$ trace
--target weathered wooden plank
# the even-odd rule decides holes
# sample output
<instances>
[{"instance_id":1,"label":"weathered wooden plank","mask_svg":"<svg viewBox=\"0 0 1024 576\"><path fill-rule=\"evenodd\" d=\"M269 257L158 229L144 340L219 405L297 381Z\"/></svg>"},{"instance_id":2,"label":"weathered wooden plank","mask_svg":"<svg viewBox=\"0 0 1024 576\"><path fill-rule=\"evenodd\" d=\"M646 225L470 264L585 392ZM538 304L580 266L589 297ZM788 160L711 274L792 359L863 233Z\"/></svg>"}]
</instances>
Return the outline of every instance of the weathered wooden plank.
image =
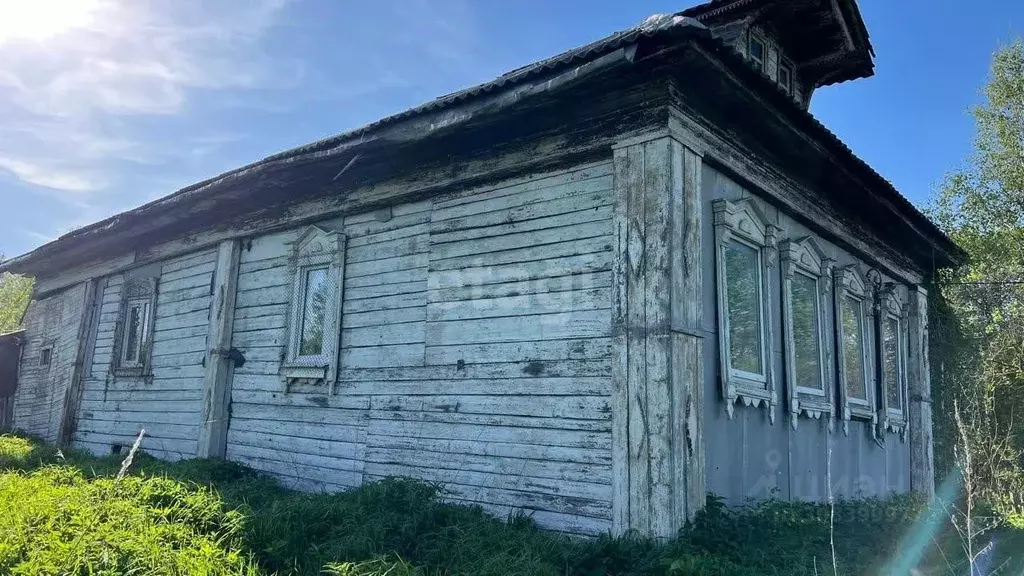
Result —
<instances>
[{"instance_id":1,"label":"weathered wooden plank","mask_svg":"<svg viewBox=\"0 0 1024 576\"><path fill-rule=\"evenodd\" d=\"M574 312L466 320L456 320L440 322L428 322L426 326L427 341L439 345L550 340L573 338L594 338L610 336L609 315L606 310L586 310Z\"/></svg>"},{"instance_id":2,"label":"weathered wooden plank","mask_svg":"<svg viewBox=\"0 0 1024 576\"><path fill-rule=\"evenodd\" d=\"M532 396L502 395L448 395L426 396L378 395L371 398L370 406L372 410L389 411L411 411L528 416L548 418L593 420L607 420L611 418L609 405L605 397L595 396L561 396L539 395Z\"/></svg>"},{"instance_id":3,"label":"weathered wooden plank","mask_svg":"<svg viewBox=\"0 0 1024 576\"><path fill-rule=\"evenodd\" d=\"M367 414L371 420L385 420L415 422L427 422L449 424L463 424L492 427L506 427L562 430L607 433L611 431L611 420L584 419L574 419L551 417L523 416L496 414L478 414L461 412L427 411L372 411Z\"/></svg>"},{"instance_id":4,"label":"weathered wooden plank","mask_svg":"<svg viewBox=\"0 0 1024 576\"><path fill-rule=\"evenodd\" d=\"M598 484L611 484L611 467L608 463L601 464L543 460L494 456L483 456L447 450L432 451L420 446L416 448L393 448L371 447L367 448L365 457L367 461L381 464L404 465L454 470L463 470L504 474L521 478L537 478L574 481L582 481Z\"/></svg>"},{"instance_id":5,"label":"weathered wooden plank","mask_svg":"<svg viewBox=\"0 0 1024 576\"><path fill-rule=\"evenodd\" d=\"M415 451L428 451L449 454L472 455L491 458L506 458L527 459L531 461L604 466L610 466L611 458L607 449L572 448L514 443L497 441L482 442L471 440L439 439L373 435L367 438L367 450L380 449L395 449Z\"/></svg>"},{"instance_id":6,"label":"weathered wooden plank","mask_svg":"<svg viewBox=\"0 0 1024 576\"><path fill-rule=\"evenodd\" d=\"M210 320L208 328L208 349L204 379L197 456L204 458L223 458L226 453L231 385L231 375L235 364L227 353L231 349L241 243L236 239L224 242L218 247L213 284L213 297L210 303Z\"/></svg>"},{"instance_id":7,"label":"weathered wooden plank","mask_svg":"<svg viewBox=\"0 0 1024 576\"><path fill-rule=\"evenodd\" d=\"M354 286L347 284L344 293L344 297L346 301L354 301L362 299L382 297L383 296L394 296L405 294L425 292L427 288L426 279L426 271L424 270L421 278L411 281L392 284L388 284L360 286Z\"/></svg>"},{"instance_id":8,"label":"weathered wooden plank","mask_svg":"<svg viewBox=\"0 0 1024 576\"><path fill-rule=\"evenodd\" d=\"M347 327L343 329L341 341L343 347L360 347L389 345L410 344L424 342L424 321L414 321L407 323L363 326L359 327Z\"/></svg>"},{"instance_id":9,"label":"weathered wooden plank","mask_svg":"<svg viewBox=\"0 0 1024 576\"><path fill-rule=\"evenodd\" d=\"M338 424L321 422L317 423L263 418L268 410L258 410L256 406L247 405L237 414L233 412L231 422L229 443L233 442L232 438L271 435L279 440L275 441L287 443L292 438L319 440L331 443L335 442L355 445L365 444L366 438L365 423Z\"/></svg>"},{"instance_id":10,"label":"weathered wooden plank","mask_svg":"<svg viewBox=\"0 0 1024 576\"><path fill-rule=\"evenodd\" d=\"M343 315L353 313L381 310L387 310L399 308L411 308L424 306L426 303L426 292L425 292L392 295L372 298L363 298L357 300L346 298L343 304Z\"/></svg>"},{"instance_id":11,"label":"weathered wooden plank","mask_svg":"<svg viewBox=\"0 0 1024 576\"><path fill-rule=\"evenodd\" d=\"M160 318L157 318L154 324L154 336L160 332L173 329L202 326L206 326L209 321L209 312L207 308L203 308L193 312Z\"/></svg>"},{"instance_id":12,"label":"weathered wooden plank","mask_svg":"<svg viewBox=\"0 0 1024 576\"><path fill-rule=\"evenodd\" d=\"M396 421L372 419L367 433L371 436L397 436L413 438L423 438L461 440L471 440L481 442L500 442L526 444L538 446L560 446L570 448L610 449L610 436L606 433L600 433L562 430L491 426L487 427L468 424Z\"/></svg>"},{"instance_id":13,"label":"weathered wooden plank","mask_svg":"<svg viewBox=\"0 0 1024 576\"><path fill-rule=\"evenodd\" d=\"M469 287L483 285L528 281L546 278L564 277L601 272L610 269L611 263L609 252L593 253L526 262L518 262L503 264L478 265L457 270L431 270L428 279L428 289L433 290L465 286Z\"/></svg>"},{"instance_id":14,"label":"weathered wooden plank","mask_svg":"<svg viewBox=\"0 0 1024 576\"><path fill-rule=\"evenodd\" d=\"M236 445L229 446L228 458L246 464L254 469L266 472L276 476L289 477L306 482L310 481L343 487L353 487L362 484L362 472L338 468L330 468L305 464L305 458L290 457L285 453L278 453L268 454L265 450Z\"/></svg>"},{"instance_id":15,"label":"weathered wooden plank","mask_svg":"<svg viewBox=\"0 0 1024 576\"><path fill-rule=\"evenodd\" d=\"M607 235L571 239L570 240L538 245L530 245L480 254L472 254L442 259L438 253L431 254L430 263L430 271L457 270L475 267L489 267L501 265L524 264L539 261L545 261L557 258L580 257L596 253L611 252L611 243ZM560 274L542 273L538 277L570 275L580 273L571 271ZM610 259L610 255L605 257Z\"/></svg>"},{"instance_id":16,"label":"weathered wooden plank","mask_svg":"<svg viewBox=\"0 0 1024 576\"><path fill-rule=\"evenodd\" d=\"M522 282L514 282L431 290L428 294L428 303L441 302L453 302L478 299L501 298L586 290L611 287L611 272L604 271L593 273L539 279ZM608 303L611 299L609 290Z\"/></svg>"},{"instance_id":17,"label":"weathered wooden plank","mask_svg":"<svg viewBox=\"0 0 1024 576\"><path fill-rule=\"evenodd\" d=\"M368 374L358 381L343 383L339 389L345 394L352 394L380 396L385 395L398 395L409 399L423 396L448 395L499 397L504 396L592 396L606 398L610 392L610 380L606 377L526 377L521 371L519 374L511 373L503 377L484 379L398 380L367 380Z\"/></svg>"},{"instance_id":18,"label":"weathered wooden plank","mask_svg":"<svg viewBox=\"0 0 1024 576\"><path fill-rule=\"evenodd\" d=\"M446 491L462 498L528 508L534 508L583 516L606 518L610 516L610 504L605 494L609 492L608 487L577 482L557 481L534 478L524 479L497 474L488 474L468 471L446 470L424 467L400 466L367 462L365 472L368 476L383 477L403 474L442 484ZM568 493L585 494L584 497L567 495Z\"/></svg>"},{"instance_id":19,"label":"weathered wooden plank","mask_svg":"<svg viewBox=\"0 0 1024 576\"><path fill-rule=\"evenodd\" d=\"M454 195L453 198L434 201L433 221L462 217L506 208L511 204L507 197L512 197L514 202L525 204L549 199L552 194L551 189L559 189L564 196L591 191L596 187L607 186L599 180L609 175L611 170L611 162L603 162L555 175L539 176L535 175L527 176L525 181L521 182L510 181L498 186L488 186ZM589 182L598 179L597 183Z\"/></svg>"},{"instance_id":20,"label":"weathered wooden plank","mask_svg":"<svg viewBox=\"0 0 1024 576\"><path fill-rule=\"evenodd\" d=\"M479 344L461 344L442 346L427 346L425 350L425 362L430 365L455 365L461 360L466 363L511 362L527 361L531 363L528 369L539 374L547 373L549 361L600 359L610 357L612 346L610 339L605 337L598 338L553 340L518 342L506 342Z\"/></svg>"},{"instance_id":21,"label":"weathered wooden plank","mask_svg":"<svg viewBox=\"0 0 1024 576\"><path fill-rule=\"evenodd\" d=\"M319 466L323 459L330 459L332 469L360 470L365 456L365 450L362 441L347 443L334 440L329 441L295 436L285 436L232 429L228 437L228 443L236 447L245 447L257 449L271 457L279 459L283 456L311 456L316 459L300 458L305 463ZM271 456L271 452L281 452L284 454Z\"/></svg>"},{"instance_id":22,"label":"weathered wooden plank","mask_svg":"<svg viewBox=\"0 0 1024 576\"><path fill-rule=\"evenodd\" d=\"M404 325L414 323L420 323L419 333L423 332L423 323L426 319L427 307L423 306L418 308L406 308L391 310L383 310L349 314L343 317L342 329L351 329L375 326L396 325Z\"/></svg>"},{"instance_id":23,"label":"weathered wooden plank","mask_svg":"<svg viewBox=\"0 0 1024 576\"><path fill-rule=\"evenodd\" d=\"M377 245L384 244L394 241L419 236L424 236L430 233L429 224L429 213L420 213L417 218L418 222L411 222L404 226L394 227L390 229L356 236L350 236L348 243L349 249L367 248L374 249Z\"/></svg>"},{"instance_id":24,"label":"weathered wooden plank","mask_svg":"<svg viewBox=\"0 0 1024 576\"><path fill-rule=\"evenodd\" d=\"M351 409L368 409L370 405L370 398L344 395L326 396L322 394L304 394L292 392L286 393L279 391L275 392L239 390L232 393L232 402L240 404L262 404L282 406L305 407L325 407Z\"/></svg>"},{"instance_id":25,"label":"weathered wooden plank","mask_svg":"<svg viewBox=\"0 0 1024 576\"><path fill-rule=\"evenodd\" d=\"M467 364L459 367L454 363L444 366L390 367L355 369L344 367L339 373L339 380L344 383L364 381L426 381L439 380L449 382L478 379L582 377L594 376L595 377L610 376L610 361L603 359L558 360L546 362L539 367L532 361L512 362L508 361L483 364Z\"/></svg>"},{"instance_id":26,"label":"weathered wooden plank","mask_svg":"<svg viewBox=\"0 0 1024 576\"><path fill-rule=\"evenodd\" d=\"M429 237L426 233L416 236L383 242L351 251L346 254L346 261L347 265L363 262L379 261L383 259L404 256L429 251Z\"/></svg>"},{"instance_id":27,"label":"weathered wooden plank","mask_svg":"<svg viewBox=\"0 0 1024 576\"><path fill-rule=\"evenodd\" d=\"M462 301L429 303L427 309L427 318L431 321L444 321L540 314L553 314L571 312L598 310L608 310L610 306L610 295L607 289L594 289L592 290L575 290L555 292Z\"/></svg>"},{"instance_id":28,"label":"weathered wooden plank","mask_svg":"<svg viewBox=\"0 0 1024 576\"><path fill-rule=\"evenodd\" d=\"M195 267L200 265L212 263L215 259L216 252L212 250L206 250L185 255L165 261L161 264L161 278L165 277L170 274Z\"/></svg>"},{"instance_id":29,"label":"weathered wooden plank","mask_svg":"<svg viewBox=\"0 0 1024 576\"><path fill-rule=\"evenodd\" d=\"M358 261L347 263L346 272L352 271L353 278L391 274L392 280L403 276L400 272L408 271L409 278L417 278L423 272L413 272L418 269L426 268L430 259L429 252L412 253L386 257L373 252L372 246L359 249L364 252Z\"/></svg>"},{"instance_id":30,"label":"weathered wooden plank","mask_svg":"<svg viewBox=\"0 0 1024 576\"><path fill-rule=\"evenodd\" d=\"M513 241L520 233L525 238L547 239L552 236L552 231L572 226L584 229L584 224L592 222L602 222L611 218L611 206L604 205L605 198L601 197L598 204L590 206L586 203L571 212L539 216L527 220L515 219L510 214L494 225L486 225L471 218L461 222L461 227L445 232L438 231L431 233L430 240L432 248L438 246L475 240L482 242L485 249L490 246L498 246L506 250L506 244L495 239L511 237Z\"/></svg>"},{"instance_id":31,"label":"weathered wooden plank","mask_svg":"<svg viewBox=\"0 0 1024 576\"><path fill-rule=\"evenodd\" d=\"M554 215L565 214L583 210L590 210L611 205L611 179L609 178L602 187L592 192L588 192L577 195L561 196L538 202L524 205L518 205L507 208L450 219L437 219L432 222L431 229L432 236L441 233L448 233L460 230L470 230L502 225L513 222L526 222Z\"/></svg>"},{"instance_id":32,"label":"weathered wooden plank","mask_svg":"<svg viewBox=\"0 0 1024 576\"><path fill-rule=\"evenodd\" d=\"M200 399L180 399L175 395L169 395L159 399L154 398L146 399L131 397L121 400L112 397L105 399L82 398L81 405L81 412L90 412L96 415L101 413L138 414L158 413L168 415L173 413L189 415L189 417L196 417L201 404ZM123 416L126 420L133 417Z\"/></svg>"},{"instance_id":33,"label":"weathered wooden plank","mask_svg":"<svg viewBox=\"0 0 1024 576\"><path fill-rule=\"evenodd\" d=\"M568 241L606 236L611 222L606 219L570 224L538 230L471 239L444 243L431 243L430 248L431 260L440 260L468 256L479 257L484 254L566 242ZM607 211L601 215L607 216Z\"/></svg>"},{"instance_id":34,"label":"weathered wooden plank","mask_svg":"<svg viewBox=\"0 0 1024 576\"><path fill-rule=\"evenodd\" d=\"M351 368L369 368L407 366L423 366L425 346L421 344L410 344L355 348L343 348L341 352L341 365Z\"/></svg>"}]
</instances>

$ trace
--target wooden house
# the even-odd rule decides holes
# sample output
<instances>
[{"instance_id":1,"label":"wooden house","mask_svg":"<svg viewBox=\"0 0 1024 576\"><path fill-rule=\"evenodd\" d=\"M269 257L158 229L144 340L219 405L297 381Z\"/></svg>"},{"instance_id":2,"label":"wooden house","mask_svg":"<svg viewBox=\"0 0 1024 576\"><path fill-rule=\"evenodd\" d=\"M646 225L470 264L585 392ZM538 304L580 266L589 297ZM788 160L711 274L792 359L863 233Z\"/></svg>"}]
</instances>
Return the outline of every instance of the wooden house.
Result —
<instances>
[{"instance_id":1,"label":"wooden house","mask_svg":"<svg viewBox=\"0 0 1024 576\"><path fill-rule=\"evenodd\" d=\"M246 463L298 488L340 490L394 474L443 483L450 498L501 514L523 508L542 526L573 533L625 532L670 536L715 493L736 504L750 497L818 500L933 490L926 288L936 269L958 263L965 255L933 223L806 111L817 88L873 75L873 48L855 0L718 0L674 14L652 16L630 29L343 134L266 158L79 230L1 265L0 269L36 277L35 295L27 314L13 422L21 429L101 454L119 450L145 428L144 449L162 458L221 457Z\"/></svg>"}]
</instances>

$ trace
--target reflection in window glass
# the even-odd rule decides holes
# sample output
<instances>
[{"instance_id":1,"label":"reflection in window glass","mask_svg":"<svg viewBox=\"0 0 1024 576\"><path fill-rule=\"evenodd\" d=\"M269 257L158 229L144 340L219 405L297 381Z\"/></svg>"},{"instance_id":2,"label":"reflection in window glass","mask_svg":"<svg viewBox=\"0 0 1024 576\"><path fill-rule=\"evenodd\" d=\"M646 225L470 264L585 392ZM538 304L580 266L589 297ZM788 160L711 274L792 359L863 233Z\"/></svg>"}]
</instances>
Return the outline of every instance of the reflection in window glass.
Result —
<instances>
[{"instance_id":1,"label":"reflection in window glass","mask_svg":"<svg viewBox=\"0 0 1024 576\"><path fill-rule=\"evenodd\" d=\"M123 359L124 363L129 364L139 362L140 356L140 351L144 334L146 317L146 311L147 305L143 304L135 304L130 306L127 312Z\"/></svg>"},{"instance_id":2,"label":"reflection in window glass","mask_svg":"<svg viewBox=\"0 0 1024 576\"><path fill-rule=\"evenodd\" d=\"M819 300L816 280L805 275L796 273L791 282L791 290L792 326L794 343L796 386L823 390L822 379L820 345L818 336Z\"/></svg>"},{"instance_id":3,"label":"reflection in window glass","mask_svg":"<svg viewBox=\"0 0 1024 576\"><path fill-rule=\"evenodd\" d=\"M845 359L845 379L844 386L848 397L867 400L867 395L865 381L864 336L863 331L864 325L863 308L861 302L849 296L844 296L842 303L842 336Z\"/></svg>"},{"instance_id":4,"label":"reflection in window glass","mask_svg":"<svg viewBox=\"0 0 1024 576\"><path fill-rule=\"evenodd\" d=\"M302 323L299 356L317 356L323 354L324 334L324 327L326 319L326 306L328 298L328 268L317 268L306 271L305 292L302 304Z\"/></svg>"},{"instance_id":5,"label":"reflection in window glass","mask_svg":"<svg viewBox=\"0 0 1024 576\"><path fill-rule=\"evenodd\" d=\"M755 37L751 36L749 40L749 55L755 68L762 71L764 64L764 55L765 47L763 42Z\"/></svg>"},{"instance_id":6,"label":"reflection in window glass","mask_svg":"<svg viewBox=\"0 0 1024 576\"><path fill-rule=\"evenodd\" d=\"M883 326L883 367L887 399L887 403L890 408L901 408L901 403L899 368L899 345L898 341L899 323L897 319L891 317L886 319Z\"/></svg>"},{"instance_id":7,"label":"reflection in window glass","mask_svg":"<svg viewBox=\"0 0 1024 576\"><path fill-rule=\"evenodd\" d=\"M763 375L762 358L761 298L760 271L760 255L756 249L731 240L724 249L725 273L727 287L728 323L730 342L730 360L732 369Z\"/></svg>"}]
</instances>

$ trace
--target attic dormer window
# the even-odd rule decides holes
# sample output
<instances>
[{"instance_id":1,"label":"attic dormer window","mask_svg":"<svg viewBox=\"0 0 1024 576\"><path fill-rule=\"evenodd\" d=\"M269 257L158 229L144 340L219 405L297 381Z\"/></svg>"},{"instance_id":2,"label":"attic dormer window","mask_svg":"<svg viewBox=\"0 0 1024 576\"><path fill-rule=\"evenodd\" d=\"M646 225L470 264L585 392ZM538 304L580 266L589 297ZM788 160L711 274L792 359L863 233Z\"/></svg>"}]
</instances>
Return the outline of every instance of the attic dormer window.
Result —
<instances>
[{"instance_id":1,"label":"attic dormer window","mask_svg":"<svg viewBox=\"0 0 1024 576\"><path fill-rule=\"evenodd\" d=\"M748 41L748 55L753 65L757 70L762 71L764 70L765 49L765 43L759 38L750 33Z\"/></svg>"},{"instance_id":2,"label":"attic dormer window","mask_svg":"<svg viewBox=\"0 0 1024 576\"><path fill-rule=\"evenodd\" d=\"M787 94L792 92L793 85L792 72L792 67L780 60L778 68L778 72L777 76L779 85Z\"/></svg>"}]
</instances>

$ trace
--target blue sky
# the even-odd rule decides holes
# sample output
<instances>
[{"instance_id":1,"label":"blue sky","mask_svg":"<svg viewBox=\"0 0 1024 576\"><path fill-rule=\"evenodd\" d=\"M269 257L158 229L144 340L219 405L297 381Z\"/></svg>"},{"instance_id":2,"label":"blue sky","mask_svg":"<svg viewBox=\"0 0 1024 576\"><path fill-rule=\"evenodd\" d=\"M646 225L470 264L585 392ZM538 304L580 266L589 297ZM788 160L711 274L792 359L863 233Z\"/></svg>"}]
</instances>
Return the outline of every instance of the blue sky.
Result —
<instances>
[{"instance_id":1,"label":"blue sky","mask_svg":"<svg viewBox=\"0 0 1024 576\"><path fill-rule=\"evenodd\" d=\"M33 0L29 2L0 1L0 254L18 255L77 227L165 195L186 185L281 150L349 129L635 24L654 12L673 12L697 3L692 0L510 0L502 3L485 0L215 0ZM967 9L957 0L860 0L877 54L876 77L822 89L814 97L812 112L917 204L924 204L945 172L958 166L969 153L974 126L966 111L977 101L993 49L1024 33L1024 1L978 0Z\"/></svg>"}]
</instances>

